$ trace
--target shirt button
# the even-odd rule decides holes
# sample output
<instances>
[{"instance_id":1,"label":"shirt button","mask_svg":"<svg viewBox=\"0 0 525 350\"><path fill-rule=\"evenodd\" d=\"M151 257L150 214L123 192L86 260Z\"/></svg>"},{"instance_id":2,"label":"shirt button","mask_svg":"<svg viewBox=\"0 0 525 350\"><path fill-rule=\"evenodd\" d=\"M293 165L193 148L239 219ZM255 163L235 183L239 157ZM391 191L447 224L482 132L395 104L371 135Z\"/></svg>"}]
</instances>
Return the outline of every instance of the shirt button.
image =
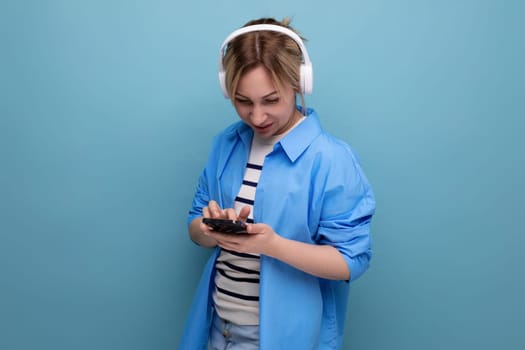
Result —
<instances>
[{"instance_id":1,"label":"shirt button","mask_svg":"<svg viewBox=\"0 0 525 350\"><path fill-rule=\"evenodd\" d=\"M225 337L229 337L230 335L229 331L225 329L222 331L222 335Z\"/></svg>"}]
</instances>

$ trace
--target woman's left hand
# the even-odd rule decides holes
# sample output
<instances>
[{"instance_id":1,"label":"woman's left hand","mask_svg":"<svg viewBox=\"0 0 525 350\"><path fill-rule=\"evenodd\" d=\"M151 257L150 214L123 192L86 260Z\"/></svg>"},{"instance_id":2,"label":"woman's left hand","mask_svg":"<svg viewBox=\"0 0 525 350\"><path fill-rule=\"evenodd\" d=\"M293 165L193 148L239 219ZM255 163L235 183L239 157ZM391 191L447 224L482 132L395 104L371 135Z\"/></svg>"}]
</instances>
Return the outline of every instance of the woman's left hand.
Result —
<instances>
[{"instance_id":1,"label":"woman's left hand","mask_svg":"<svg viewBox=\"0 0 525 350\"><path fill-rule=\"evenodd\" d=\"M350 270L342 254L334 247L330 245L321 245L297 241L285 238L276 233L269 225L260 223L261 224L247 224L247 230L248 234L229 234L210 231L206 234L215 239L220 247L229 250L243 253L260 254L274 258L286 263L300 270L315 276L328 279L339 280L350 280Z\"/></svg>"},{"instance_id":2,"label":"woman's left hand","mask_svg":"<svg viewBox=\"0 0 525 350\"><path fill-rule=\"evenodd\" d=\"M246 227L247 234L241 234L221 233L213 231L206 234L215 239L220 247L229 250L243 253L262 254L268 254L271 250L273 245L279 237L277 233L267 224L260 223L258 224L247 224L247 229Z\"/></svg>"}]
</instances>

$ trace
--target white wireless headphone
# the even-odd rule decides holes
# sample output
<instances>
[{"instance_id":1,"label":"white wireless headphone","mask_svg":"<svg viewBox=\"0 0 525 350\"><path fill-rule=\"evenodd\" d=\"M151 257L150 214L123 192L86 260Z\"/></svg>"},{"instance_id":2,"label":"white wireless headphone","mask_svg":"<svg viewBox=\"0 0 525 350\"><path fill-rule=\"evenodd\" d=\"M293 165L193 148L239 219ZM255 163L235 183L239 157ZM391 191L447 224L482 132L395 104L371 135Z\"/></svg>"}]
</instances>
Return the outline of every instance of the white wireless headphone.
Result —
<instances>
[{"instance_id":1,"label":"white wireless headphone","mask_svg":"<svg viewBox=\"0 0 525 350\"><path fill-rule=\"evenodd\" d=\"M313 89L313 71L312 64L305 46L301 38L293 31L283 26L270 24L257 24L243 27L233 32L226 38L221 46L219 56L219 79L222 92L225 98L229 98L226 86L225 77L226 73L224 68L223 61L226 47L229 42L235 38L248 32L261 31L273 31L285 34L294 40L298 44L303 56L303 62L300 67L300 80L301 90L303 94L311 94Z\"/></svg>"}]
</instances>

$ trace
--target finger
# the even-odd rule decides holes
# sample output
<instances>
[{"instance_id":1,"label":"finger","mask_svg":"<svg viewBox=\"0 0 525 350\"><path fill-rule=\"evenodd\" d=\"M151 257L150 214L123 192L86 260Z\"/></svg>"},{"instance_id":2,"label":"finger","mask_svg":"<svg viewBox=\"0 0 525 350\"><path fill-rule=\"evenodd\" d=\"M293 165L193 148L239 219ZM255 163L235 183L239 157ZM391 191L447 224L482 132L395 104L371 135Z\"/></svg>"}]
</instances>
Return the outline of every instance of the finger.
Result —
<instances>
[{"instance_id":1,"label":"finger","mask_svg":"<svg viewBox=\"0 0 525 350\"><path fill-rule=\"evenodd\" d=\"M229 209L225 209L224 212L227 218L231 220L236 220L237 218L237 216L235 210L232 208L227 208Z\"/></svg>"},{"instance_id":2,"label":"finger","mask_svg":"<svg viewBox=\"0 0 525 350\"><path fill-rule=\"evenodd\" d=\"M247 224L246 227L246 232L253 235L254 234L263 234L267 231L265 229L267 226L263 224Z\"/></svg>"},{"instance_id":3,"label":"finger","mask_svg":"<svg viewBox=\"0 0 525 350\"><path fill-rule=\"evenodd\" d=\"M249 206L245 206L241 208L239 215L237 219L244 222L245 221L246 221L250 213L250 209L251 210Z\"/></svg>"},{"instance_id":4,"label":"finger","mask_svg":"<svg viewBox=\"0 0 525 350\"><path fill-rule=\"evenodd\" d=\"M254 231L254 229L253 224L247 224L246 227L246 232L249 234L256 234L259 232Z\"/></svg>"},{"instance_id":5,"label":"finger","mask_svg":"<svg viewBox=\"0 0 525 350\"><path fill-rule=\"evenodd\" d=\"M210 232L212 232L209 227L209 226L201 222L200 227L201 230L204 234L209 235L210 235Z\"/></svg>"},{"instance_id":6,"label":"finger","mask_svg":"<svg viewBox=\"0 0 525 350\"><path fill-rule=\"evenodd\" d=\"M222 248L229 250L238 251L242 250L241 246L238 243L234 242L233 243L228 241L217 241L217 244Z\"/></svg>"},{"instance_id":7,"label":"finger","mask_svg":"<svg viewBox=\"0 0 525 350\"><path fill-rule=\"evenodd\" d=\"M230 246L235 246L239 244L240 244L239 237L238 237L234 235L222 233L216 231L210 230L210 234L209 235L213 237L216 241L217 240L218 244L224 244Z\"/></svg>"},{"instance_id":8,"label":"finger","mask_svg":"<svg viewBox=\"0 0 525 350\"><path fill-rule=\"evenodd\" d=\"M210 216L214 218L218 218L223 216L223 212L216 201L212 200L208 203L208 207L210 211Z\"/></svg>"},{"instance_id":9,"label":"finger","mask_svg":"<svg viewBox=\"0 0 525 350\"><path fill-rule=\"evenodd\" d=\"M222 234L218 233L215 231L211 230L207 235L211 237L216 240L217 244L222 247L227 246L229 247L232 246L232 243L227 240Z\"/></svg>"}]
</instances>

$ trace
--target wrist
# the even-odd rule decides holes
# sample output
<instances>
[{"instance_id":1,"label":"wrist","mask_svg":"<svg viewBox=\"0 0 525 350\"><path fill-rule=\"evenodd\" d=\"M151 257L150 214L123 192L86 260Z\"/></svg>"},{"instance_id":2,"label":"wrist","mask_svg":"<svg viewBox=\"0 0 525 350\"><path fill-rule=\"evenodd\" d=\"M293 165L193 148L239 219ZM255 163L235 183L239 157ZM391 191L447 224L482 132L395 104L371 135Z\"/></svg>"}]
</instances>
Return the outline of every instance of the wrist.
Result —
<instances>
[{"instance_id":1,"label":"wrist","mask_svg":"<svg viewBox=\"0 0 525 350\"><path fill-rule=\"evenodd\" d=\"M267 244L266 246L267 248L266 251L262 253L273 258L280 259L282 248L283 245L286 239L276 233L274 233L269 239Z\"/></svg>"}]
</instances>

